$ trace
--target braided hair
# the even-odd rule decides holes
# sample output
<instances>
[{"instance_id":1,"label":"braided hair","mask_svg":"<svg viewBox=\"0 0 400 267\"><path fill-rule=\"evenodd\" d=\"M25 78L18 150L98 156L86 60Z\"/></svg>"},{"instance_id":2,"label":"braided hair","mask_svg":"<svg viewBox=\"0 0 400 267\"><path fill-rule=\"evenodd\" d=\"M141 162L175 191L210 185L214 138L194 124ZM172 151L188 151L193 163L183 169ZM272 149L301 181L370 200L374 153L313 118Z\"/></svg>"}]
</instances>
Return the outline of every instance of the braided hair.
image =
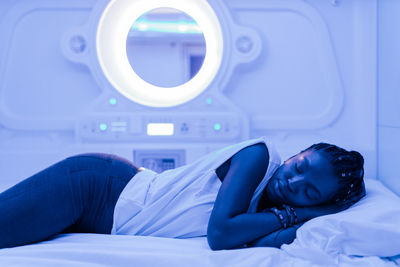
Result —
<instances>
[{"instance_id":1,"label":"braided hair","mask_svg":"<svg viewBox=\"0 0 400 267\"><path fill-rule=\"evenodd\" d=\"M329 203L333 203L344 202L356 196L360 196L361 197L365 195L365 187L363 179L364 175L364 158L358 151L348 151L333 144L321 143L317 143L304 150L305 151L311 150L316 151L322 151L323 153L333 166L334 170L334 174L339 180L339 190Z\"/></svg>"}]
</instances>

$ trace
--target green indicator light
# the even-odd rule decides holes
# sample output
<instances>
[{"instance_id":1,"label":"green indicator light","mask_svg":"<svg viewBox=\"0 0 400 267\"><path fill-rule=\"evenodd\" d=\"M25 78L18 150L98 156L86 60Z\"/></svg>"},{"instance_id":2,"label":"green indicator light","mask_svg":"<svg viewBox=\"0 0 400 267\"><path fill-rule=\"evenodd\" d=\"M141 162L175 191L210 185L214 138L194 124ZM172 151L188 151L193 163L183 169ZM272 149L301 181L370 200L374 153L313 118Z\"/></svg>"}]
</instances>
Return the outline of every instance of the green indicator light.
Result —
<instances>
[{"instance_id":1,"label":"green indicator light","mask_svg":"<svg viewBox=\"0 0 400 267\"><path fill-rule=\"evenodd\" d=\"M218 131L221 129L221 125L219 123L215 123L217 124L214 124L214 128L217 132Z\"/></svg>"},{"instance_id":2,"label":"green indicator light","mask_svg":"<svg viewBox=\"0 0 400 267\"><path fill-rule=\"evenodd\" d=\"M110 97L109 102L111 105L116 105L117 101L116 98L111 98Z\"/></svg>"},{"instance_id":3,"label":"green indicator light","mask_svg":"<svg viewBox=\"0 0 400 267\"><path fill-rule=\"evenodd\" d=\"M106 131L107 129L107 124L103 123L101 123L100 126L99 125L101 131Z\"/></svg>"},{"instance_id":4,"label":"green indicator light","mask_svg":"<svg viewBox=\"0 0 400 267\"><path fill-rule=\"evenodd\" d=\"M207 98L206 101L207 104L212 104L213 101L212 98Z\"/></svg>"}]
</instances>

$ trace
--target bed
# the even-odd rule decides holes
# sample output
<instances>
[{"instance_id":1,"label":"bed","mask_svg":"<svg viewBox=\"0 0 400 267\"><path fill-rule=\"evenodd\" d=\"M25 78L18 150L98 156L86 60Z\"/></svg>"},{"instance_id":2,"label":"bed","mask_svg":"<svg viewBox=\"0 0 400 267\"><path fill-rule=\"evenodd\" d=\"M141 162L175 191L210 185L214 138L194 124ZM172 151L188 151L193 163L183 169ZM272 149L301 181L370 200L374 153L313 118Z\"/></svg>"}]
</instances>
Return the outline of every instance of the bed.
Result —
<instances>
[{"instance_id":1,"label":"bed","mask_svg":"<svg viewBox=\"0 0 400 267\"><path fill-rule=\"evenodd\" d=\"M366 179L367 196L349 209L340 213L316 218L305 223L297 232L297 236L294 242L288 245L283 245L280 249L274 248L250 248L230 250L213 251L209 248L206 237L202 237L186 239L178 239L144 236L131 236L75 233L67 234L60 234L51 239L35 244L19 247L0 250L0 266L192 266L308 266L395 266L400 265L400 198L377 180Z\"/></svg>"}]
</instances>

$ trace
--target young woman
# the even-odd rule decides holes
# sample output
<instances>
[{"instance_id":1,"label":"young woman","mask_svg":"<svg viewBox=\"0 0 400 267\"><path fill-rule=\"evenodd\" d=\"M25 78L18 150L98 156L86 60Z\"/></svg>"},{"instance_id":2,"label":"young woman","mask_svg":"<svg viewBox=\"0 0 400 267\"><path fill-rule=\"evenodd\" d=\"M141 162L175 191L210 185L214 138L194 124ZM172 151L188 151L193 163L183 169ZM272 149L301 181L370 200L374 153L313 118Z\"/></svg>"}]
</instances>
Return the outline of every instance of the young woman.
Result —
<instances>
[{"instance_id":1,"label":"young woman","mask_svg":"<svg viewBox=\"0 0 400 267\"><path fill-rule=\"evenodd\" d=\"M143 170L125 159L109 154L92 153L76 155L63 160L26 179L0 194L0 248L19 246L41 241L60 233L91 233L141 235L183 238L206 236L212 250L260 246L277 246L294 241L296 229L308 220L320 216L338 212L351 206L365 195L363 179L363 158L358 152L345 150L334 145L322 143L313 145L281 164L279 156L273 146L264 136L230 146L211 153L190 164L158 174L150 170Z\"/></svg>"}]
</instances>

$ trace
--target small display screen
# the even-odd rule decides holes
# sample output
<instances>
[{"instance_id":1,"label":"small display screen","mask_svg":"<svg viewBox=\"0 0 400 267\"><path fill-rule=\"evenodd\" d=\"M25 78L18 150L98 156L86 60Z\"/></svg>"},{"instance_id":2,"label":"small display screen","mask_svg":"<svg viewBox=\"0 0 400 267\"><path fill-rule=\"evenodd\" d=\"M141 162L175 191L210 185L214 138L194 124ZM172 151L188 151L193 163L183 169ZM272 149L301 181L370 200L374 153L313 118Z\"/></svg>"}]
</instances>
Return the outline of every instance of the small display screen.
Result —
<instances>
[{"instance_id":1,"label":"small display screen","mask_svg":"<svg viewBox=\"0 0 400 267\"><path fill-rule=\"evenodd\" d=\"M164 171L169 169L173 169L176 167L175 160L176 159L170 158L143 158L141 164L142 167L152 170L158 173L160 173Z\"/></svg>"},{"instance_id":2,"label":"small display screen","mask_svg":"<svg viewBox=\"0 0 400 267\"><path fill-rule=\"evenodd\" d=\"M174 124L172 123L148 123L147 126L147 135L152 136L170 136L174 134Z\"/></svg>"}]
</instances>

